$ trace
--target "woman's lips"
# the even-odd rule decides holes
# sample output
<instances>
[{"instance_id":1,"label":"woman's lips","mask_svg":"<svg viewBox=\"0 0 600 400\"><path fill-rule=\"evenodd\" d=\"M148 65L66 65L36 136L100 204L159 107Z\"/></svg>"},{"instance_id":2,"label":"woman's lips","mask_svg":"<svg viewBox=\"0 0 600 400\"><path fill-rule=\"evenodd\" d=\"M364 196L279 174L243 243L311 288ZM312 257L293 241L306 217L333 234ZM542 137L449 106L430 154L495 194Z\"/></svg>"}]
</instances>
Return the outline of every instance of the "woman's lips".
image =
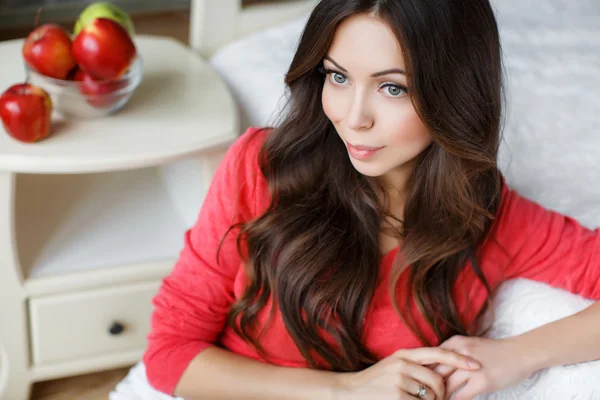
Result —
<instances>
[{"instance_id":1,"label":"woman's lips","mask_svg":"<svg viewBox=\"0 0 600 400\"><path fill-rule=\"evenodd\" d=\"M366 159L385 147L386 146L380 147L354 146L347 142L345 142L349 153L353 158L357 159L362 160Z\"/></svg>"}]
</instances>

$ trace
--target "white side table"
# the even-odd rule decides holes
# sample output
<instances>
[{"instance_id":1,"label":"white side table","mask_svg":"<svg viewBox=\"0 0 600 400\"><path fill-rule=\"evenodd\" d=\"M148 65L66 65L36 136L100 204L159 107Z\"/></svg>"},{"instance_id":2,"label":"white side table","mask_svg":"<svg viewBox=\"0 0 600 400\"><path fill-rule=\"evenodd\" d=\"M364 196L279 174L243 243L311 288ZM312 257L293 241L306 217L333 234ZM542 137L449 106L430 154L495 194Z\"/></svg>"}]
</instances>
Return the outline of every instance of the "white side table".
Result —
<instances>
[{"instance_id":1,"label":"white side table","mask_svg":"<svg viewBox=\"0 0 600 400\"><path fill-rule=\"evenodd\" d=\"M237 114L234 101L225 85L206 61L175 40L140 35L135 41L144 61L144 79L129 103L118 113L101 119L58 121L51 137L34 144L19 143L8 136L0 125L0 342L0 399L26 400L33 382L134 364L141 356L146 344L152 299L162 278L172 269L183 244L183 232L194 223L213 174L225 151L238 135ZM0 91L25 78L21 53L22 40L0 42L0 59L3 65L0 80Z\"/></svg>"}]
</instances>

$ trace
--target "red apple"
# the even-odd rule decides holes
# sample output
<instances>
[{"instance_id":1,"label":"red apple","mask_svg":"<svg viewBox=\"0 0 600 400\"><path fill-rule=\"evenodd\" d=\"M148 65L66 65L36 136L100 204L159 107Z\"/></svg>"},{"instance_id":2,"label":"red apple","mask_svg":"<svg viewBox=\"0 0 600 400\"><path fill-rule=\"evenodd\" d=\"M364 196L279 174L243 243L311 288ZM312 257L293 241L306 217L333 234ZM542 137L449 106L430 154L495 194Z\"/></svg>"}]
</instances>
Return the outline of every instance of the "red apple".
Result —
<instances>
[{"instance_id":1,"label":"red apple","mask_svg":"<svg viewBox=\"0 0 600 400\"><path fill-rule=\"evenodd\" d=\"M0 97L0 115L5 129L8 134L19 141L29 143L36 142L45 138L50 134L51 115L53 106L49 95L42 89L36 86L26 83L22 83L11 86Z\"/></svg>"},{"instance_id":2,"label":"red apple","mask_svg":"<svg viewBox=\"0 0 600 400\"><path fill-rule=\"evenodd\" d=\"M91 74L96 78L110 80L118 78L126 72L136 58L136 50L135 45L128 33L122 25L110 19L104 18L97 18L86 25L75 38L73 42L72 49L75 58L80 67Z\"/></svg>"},{"instance_id":3,"label":"red apple","mask_svg":"<svg viewBox=\"0 0 600 400\"><path fill-rule=\"evenodd\" d=\"M58 79L64 79L72 68L77 66L72 51L72 43L68 33L61 27L55 24L44 24L33 30L27 37L22 49L22 53L25 60L30 67L41 74Z\"/></svg>"},{"instance_id":4,"label":"red apple","mask_svg":"<svg viewBox=\"0 0 600 400\"><path fill-rule=\"evenodd\" d=\"M91 75L90 73L80 69L78 69L74 77L75 81L79 82L79 89L81 93L85 95L86 101L91 105L97 107L104 107L109 106L117 100L109 95L125 87L128 84L126 80L113 81L109 80L98 80Z\"/></svg>"}]
</instances>

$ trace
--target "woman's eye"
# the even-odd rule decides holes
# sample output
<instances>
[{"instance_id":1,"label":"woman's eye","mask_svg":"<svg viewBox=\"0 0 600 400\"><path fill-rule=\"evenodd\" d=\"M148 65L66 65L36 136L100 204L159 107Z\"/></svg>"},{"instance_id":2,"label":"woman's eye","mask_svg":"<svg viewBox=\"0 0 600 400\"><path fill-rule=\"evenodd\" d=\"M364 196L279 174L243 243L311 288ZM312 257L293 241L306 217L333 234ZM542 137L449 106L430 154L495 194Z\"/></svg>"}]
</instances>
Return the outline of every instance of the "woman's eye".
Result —
<instances>
[{"instance_id":1,"label":"woman's eye","mask_svg":"<svg viewBox=\"0 0 600 400\"><path fill-rule=\"evenodd\" d=\"M334 84L342 85L346 83L347 77L346 77L342 74L336 71L328 69L322 66L318 67L318 71L324 75L329 79L333 81Z\"/></svg>"},{"instance_id":2,"label":"woman's eye","mask_svg":"<svg viewBox=\"0 0 600 400\"><path fill-rule=\"evenodd\" d=\"M407 89L401 86L392 84L387 84L382 87L385 89L387 89L387 93L393 97L399 97L404 94L407 93Z\"/></svg>"},{"instance_id":3,"label":"woman's eye","mask_svg":"<svg viewBox=\"0 0 600 400\"><path fill-rule=\"evenodd\" d=\"M330 71L331 77L335 83L339 84L343 84L346 82L347 78L343 75L339 73L331 71L331 73Z\"/></svg>"}]
</instances>

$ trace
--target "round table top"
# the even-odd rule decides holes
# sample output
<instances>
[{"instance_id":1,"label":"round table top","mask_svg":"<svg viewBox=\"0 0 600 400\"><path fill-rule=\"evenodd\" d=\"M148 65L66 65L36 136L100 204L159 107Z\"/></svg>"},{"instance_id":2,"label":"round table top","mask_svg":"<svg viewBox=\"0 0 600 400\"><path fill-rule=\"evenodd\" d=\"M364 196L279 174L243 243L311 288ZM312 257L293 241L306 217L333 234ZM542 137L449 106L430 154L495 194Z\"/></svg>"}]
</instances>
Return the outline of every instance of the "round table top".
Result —
<instances>
[{"instance_id":1,"label":"round table top","mask_svg":"<svg viewBox=\"0 0 600 400\"><path fill-rule=\"evenodd\" d=\"M207 61L178 41L165 37L139 35L135 37L136 46L143 61L143 79L130 101L117 113L99 119L67 119L54 115L51 136L36 143L22 143L9 136L0 122L0 171L31 173L77 173L110 171L157 165L215 148L228 145L239 135L236 109L234 99L225 84ZM21 51L23 39L0 42L0 57L3 65L0 77L0 92L12 85L24 81L25 73Z\"/></svg>"}]
</instances>

